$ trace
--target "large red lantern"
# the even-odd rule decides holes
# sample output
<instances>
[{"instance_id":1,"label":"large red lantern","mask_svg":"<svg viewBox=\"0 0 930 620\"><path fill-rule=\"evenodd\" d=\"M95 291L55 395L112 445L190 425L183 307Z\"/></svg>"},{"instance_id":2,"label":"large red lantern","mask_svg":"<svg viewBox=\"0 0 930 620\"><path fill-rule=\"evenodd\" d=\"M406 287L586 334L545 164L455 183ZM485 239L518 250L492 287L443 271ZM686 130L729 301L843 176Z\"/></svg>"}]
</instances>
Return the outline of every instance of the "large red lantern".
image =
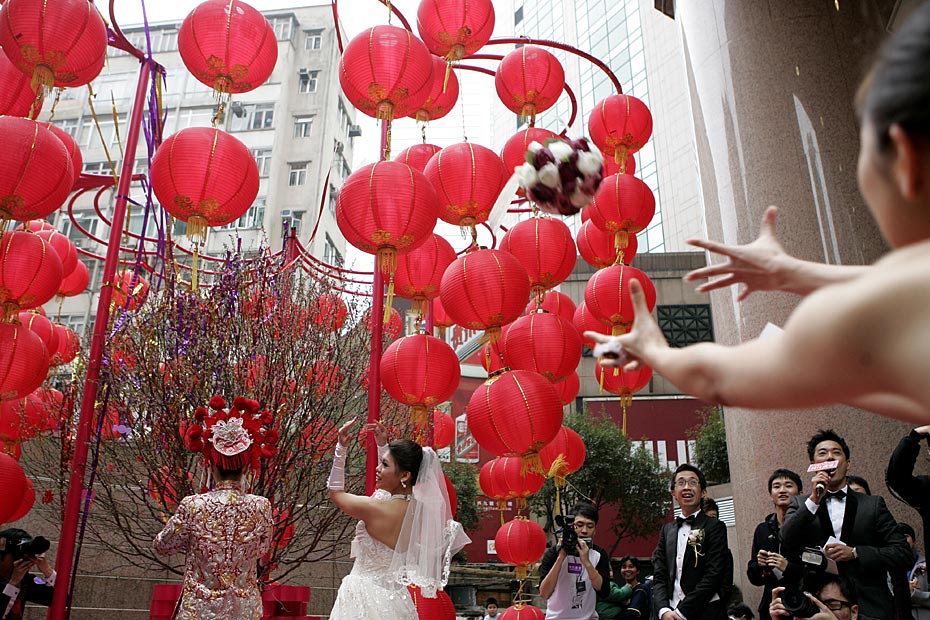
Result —
<instances>
[{"instance_id":1,"label":"large red lantern","mask_svg":"<svg viewBox=\"0 0 930 620\"><path fill-rule=\"evenodd\" d=\"M26 485L19 508L11 515L6 518L6 523L13 523L25 517L31 510L34 504L36 497L36 495L33 484L27 477L26 481Z\"/></svg>"},{"instance_id":2,"label":"large red lantern","mask_svg":"<svg viewBox=\"0 0 930 620\"><path fill-rule=\"evenodd\" d=\"M423 143L416 144L402 151L395 156L393 160L405 164L422 173L430 159L441 150L441 147L430 144Z\"/></svg>"},{"instance_id":3,"label":"large red lantern","mask_svg":"<svg viewBox=\"0 0 930 620\"><path fill-rule=\"evenodd\" d=\"M570 229L560 220L548 217L535 217L517 223L506 233L501 241L500 249L511 253L517 258L527 271L532 293L537 296L542 296L546 290L553 288L568 278L574 268L576 261L576 250Z\"/></svg>"},{"instance_id":4,"label":"large red lantern","mask_svg":"<svg viewBox=\"0 0 930 620\"><path fill-rule=\"evenodd\" d=\"M576 308L574 301L566 294L556 291L547 291L541 301L536 299L527 304L525 311L527 313L540 309L560 316L572 322Z\"/></svg>"},{"instance_id":5,"label":"large red lantern","mask_svg":"<svg viewBox=\"0 0 930 620\"><path fill-rule=\"evenodd\" d=\"M432 412L433 428L433 443L431 447L438 450L449 446L454 438L455 428L455 423L451 415L435 408ZM425 425L421 424L416 426L415 431L415 437L419 443L426 446L427 430Z\"/></svg>"},{"instance_id":6,"label":"large red lantern","mask_svg":"<svg viewBox=\"0 0 930 620\"><path fill-rule=\"evenodd\" d=\"M518 510L526 509L526 498L538 492L545 483L545 477L541 472L525 468L520 457L499 457L486 463L479 472L479 485L486 496L497 501L499 510L505 510L507 500L514 499Z\"/></svg>"},{"instance_id":7,"label":"large red lantern","mask_svg":"<svg viewBox=\"0 0 930 620\"><path fill-rule=\"evenodd\" d=\"M652 311L656 303L656 292L655 287L647 275L637 268L621 264L599 270L589 280L585 289L585 304L592 314L602 320L610 323L612 336L625 333L631 327L635 317L629 290L629 282L634 279L641 284L649 311Z\"/></svg>"},{"instance_id":8,"label":"large red lantern","mask_svg":"<svg viewBox=\"0 0 930 620\"><path fill-rule=\"evenodd\" d=\"M32 77L32 84L39 84L48 89L54 87L76 87L88 84L100 74L105 62L108 39L105 23L94 5L86 0L59 0L39 2L32 0L7 0L0 16L0 45L7 56L22 72Z\"/></svg>"},{"instance_id":9,"label":"large red lantern","mask_svg":"<svg viewBox=\"0 0 930 620\"><path fill-rule=\"evenodd\" d=\"M437 209L436 193L424 175L404 164L392 161L381 161L361 168L348 177L337 199L336 212L337 225L349 243L364 252L376 255L379 269L386 274L395 272L397 255L413 250L428 240L436 223Z\"/></svg>"},{"instance_id":10,"label":"large red lantern","mask_svg":"<svg viewBox=\"0 0 930 620\"><path fill-rule=\"evenodd\" d=\"M544 128L530 127L514 134L504 145L501 152L501 156L505 169L508 174L513 174L516 168L526 163L526 155L531 143L536 142L541 145L545 145L546 141L552 139L558 139L558 134Z\"/></svg>"},{"instance_id":11,"label":"large red lantern","mask_svg":"<svg viewBox=\"0 0 930 620\"><path fill-rule=\"evenodd\" d=\"M19 324L0 323L0 400L22 399L39 387L46 378L49 367L49 355L41 339L29 329Z\"/></svg>"},{"instance_id":12,"label":"large red lantern","mask_svg":"<svg viewBox=\"0 0 930 620\"><path fill-rule=\"evenodd\" d=\"M434 327L438 328L441 336L447 328L455 325L455 321L445 310L441 302L440 297L437 297L432 300L431 309L431 315Z\"/></svg>"},{"instance_id":13,"label":"large red lantern","mask_svg":"<svg viewBox=\"0 0 930 620\"><path fill-rule=\"evenodd\" d=\"M339 77L343 92L352 104L366 115L385 120L406 116L416 111L429 97L433 84L433 64L432 57L423 42L405 29L390 25L379 25L364 31L352 39L345 48L340 62Z\"/></svg>"},{"instance_id":14,"label":"large red lantern","mask_svg":"<svg viewBox=\"0 0 930 620\"><path fill-rule=\"evenodd\" d=\"M0 452L0 486L4 491L0 496L0 523L8 522L9 517L18 511L28 486L26 476L18 462L12 456Z\"/></svg>"},{"instance_id":15,"label":"large red lantern","mask_svg":"<svg viewBox=\"0 0 930 620\"><path fill-rule=\"evenodd\" d=\"M259 173L256 162L250 151L240 140L217 128L190 127L177 132L165 140L156 152L151 165L152 187L162 207L179 220L187 222L187 235L205 242L207 226L220 226L233 222L244 214L254 202L259 190Z\"/></svg>"},{"instance_id":16,"label":"large red lantern","mask_svg":"<svg viewBox=\"0 0 930 620\"><path fill-rule=\"evenodd\" d=\"M113 292L112 290L111 304L118 308L125 308L130 311L136 310L143 304L147 297L150 287L147 281L139 274L130 269L120 271L116 274L112 283Z\"/></svg>"},{"instance_id":17,"label":"large red lantern","mask_svg":"<svg viewBox=\"0 0 930 620\"><path fill-rule=\"evenodd\" d=\"M459 257L446 270L441 281L440 292L443 307L458 325L475 330L484 330L492 342L500 337L501 326L511 322L520 315L529 297L530 285L526 271L517 258L509 253L498 250L476 250Z\"/></svg>"},{"instance_id":18,"label":"large red lantern","mask_svg":"<svg viewBox=\"0 0 930 620\"><path fill-rule=\"evenodd\" d=\"M382 336L384 342L390 342L396 339L403 330L403 321L398 311L391 307L388 315L388 319L382 322ZM371 332L373 327L370 310L365 313L363 320L369 332Z\"/></svg>"},{"instance_id":19,"label":"large red lantern","mask_svg":"<svg viewBox=\"0 0 930 620\"><path fill-rule=\"evenodd\" d=\"M57 294L63 297L70 297L79 295L87 289L89 282L89 272L85 263L79 260L70 274L63 278Z\"/></svg>"},{"instance_id":20,"label":"large red lantern","mask_svg":"<svg viewBox=\"0 0 930 620\"><path fill-rule=\"evenodd\" d=\"M588 128L591 139L607 158L613 158L616 164L626 160L629 155L640 150L650 138L653 126L652 115L644 103L635 97L622 94L613 94L597 103L588 120Z\"/></svg>"},{"instance_id":21,"label":"large red lantern","mask_svg":"<svg viewBox=\"0 0 930 620\"><path fill-rule=\"evenodd\" d=\"M44 239L33 233L14 231L0 235L0 313L5 318L16 315L21 309L35 308L45 303L54 297L62 281L62 268L59 256Z\"/></svg>"},{"instance_id":22,"label":"large red lantern","mask_svg":"<svg viewBox=\"0 0 930 620\"><path fill-rule=\"evenodd\" d=\"M570 374L564 379L553 384L559 395L563 405L567 405L573 402L577 396L580 390L580 379L577 371Z\"/></svg>"},{"instance_id":23,"label":"large red lantern","mask_svg":"<svg viewBox=\"0 0 930 620\"><path fill-rule=\"evenodd\" d=\"M243 93L253 90L265 82L273 71L278 56L278 43L273 29L266 18L253 7L239 0L207 0L196 7L185 19L178 32L178 50L185 65L196 79L220 93Z\"/></svg>"},{"instance_id":24,"label":"large red lantern","mask_svg":"<svg viewBox=\"0 0 930 620\"><path fill-rule=\"evenodd\" d=\"M583 344L589 348L593 349L596 343L592 340L585 337L584 332L591 331L607 335L612 333L611 323L596 316L588 309L586 304L583 300L578 306L574 313L573 322L574 327L582 338Z\"/></svg>"},{"instance_id":25,"label":"large red lantern","mask_svg":"<svg viewBox=\"0 0 930 620\"><path fill-rule=\"evenodd\" d=\"M626 248L629 236L645 229L655 214L655 198L651 189L641 180L635 176L624 174L616 174L603 180L590 205L590 217L595 226L606 232L615 233L616 237L615 245L619 248Z\"/></svg>"},{"instance_id":26,"label":"large red lantern","mask_svg":"<svg viewBox=\"0 0 930 620\"><path fill-rule=\"evenodd\" d=\"M77 256L77 250L75 246L68 237L56 230L44 230L34 233L39 237L43 238L58 255L62 265L62 271L63 277L69 275L75 268L78 261Z\"/></svg>"},{"instance_id":27,"label":"large red lantern","mask_svg":"<svg viewBox=\"0 0 930 620\"><path fill-rule=\"evenodd\" d=\"M2 116L0 120L0 133L4 141L4 155L0 168L0 219L30 220L44 218L59 208L68 196L73 182L72 165L64 144L41 124L26 118ZM9 13L8 9L4 9L1 14Z\"/></svg>"},{"instance_id":28,"label":"large red lantern","mask_svg":"<svg viewBox=\"0 0 930 620\"><path fill-rule=\"evenodd\" d=\"M0 99L0 115L36 118L40 114L44 99L41 92L37 95L31 84L31 76L24 73L15 66L4 53L0 50Z\"/></svg>"},{"instance_id":29,"label":"large red lantern","mask_svg":"<svg viewBox=\"0 0 930 620\"><path fill-rule=\"evenodd\" d=\"M480 145L464 142L445 147L428 162L424 174L435 189L439 200L439 218L451 224L466 227L473 227L486 221L500 193L509 177L499 156L489 149Z\"/></svg>"},{"instance_id":30,"label":"large red lantern","mask_svg":"<svg viewBox=\"0 0 930 620\"><path fill-rule=\"evenodd\" d=\"M419 34L429 51L451 63L474 54L488 42L493 33L495 21L495 12L491 0L469 0L465 2L450 2L446 0L422 0L419 5L417 15L417 25Z\"/></svg>"},{"instance_id":31,"label":"large red lantern","mask_svg":"<svg viewBox=\"0 0 930 620\"><path fill-rule=\"evenodd\" d=\"M73 180L77 181L82 173L83 165L83 157L80 148L74 138L62 129L52 123L44 123L48 130L56 136L62 143L65 147L69 155L71 161L73 173Z\"/></svg>"},{"instance_id":32,"label":"large red lantern","mask_svg":"<svg viewBox=\"0 0 930 620\"><path fill-rule=\"evenodd\" d=\"M58 348L58 335L52 323L46 317L36 313L23 311L18 314L18 319L21 324L26 327L39 336L45 345L47 351L50 356L56 352Z\"/></svg>"},{"instance_id":33,"label":"large red lantern","mask_svg":"<svg viewBox=\"0 0 930 620\"><path fill-rule=\"evenodd\" d=\"M435 597L428 597L422 594L418 586L408 586L408 590L414 603L417 613L418 620L455 620L456 614L454 605L448 594L442 590L437 590Z\"/></svg>"},{"instance_id":34,"label":"large red lantern","mask_svg":"<svg viewBox=\"0 0 930 620\"><path fill-rule=\"evenodd\" d=\"M64 395L56 389L48 387L41 387L26 397L27 401L25 411L27 423L35 429L37 433L50 431L56 428L61 417Z\"/></svg>"},{"instance_id":35,"label":"large red lantern","mask_svg":"<svg viewBox=\"0 0 930 620\"><path fill-rule=\"evenodd\" d=\"M481 447L498 456L520 456L532 467L539 468L538 451L546 444L553 439L561 426L563 415L562 405L555 389L549 381L537 373L522 370L504 372L491 377L475 390L469 401L467 420L469 431Z\"/></svg>"},{"instance_id":36,"label":"large red lantern","mask_svg":"<svg viewBox=\"0 0 930 620\"><path fill-rule=\"evenodd\" d=\"M415 306L420 313L425 313L425 304L430 300L438 297L443 273L456 258L455 252L450 243L440 235L432 234L426 242L414 250L399 257L397 261L397 269L394 276L395 293L399 296L413 301Z\"/></svg>"},{"instance_id":37,"label":"large red lantern","mask_svg":"<svg viewBox=\"0 0 930 620\"><path fill-rule=\"evenodd\" d=\"M527 567L541 559L546 549L546 534L540 525L523 517L519 516L501 526L495 536L495 550L500 561L516 566L516 579L526 579L528 572Z\"/></svg>"},{"instance_id":38,"label":"large red lantern","mask_svg":"<svg viewBox=\"0 0 930 620\"><path fill-rule=\"evenodd\" d=\"M556 478L557 484L560 478L563 482L565 477L578 471L584 463L586 455L586 448L584 442L578 433L572 429L562 426L555 438L540 451L540 457L544 469L549 477Z\"/></svg>"},{"instance_id":39,"label":"large red lantern","mask_svg":"<svg viewBox=\"0 0 930 620\"><path fill-rule=\"evenodd\" d=\"M556 103L565 85L564 69L556 57L540 47L525 45L507 54L500 63L495 75L495 84L499 98L508 109L524 117L529 117L532 125L537 114L550 108Z\"/></svg>"},{"instance_id":40,"label":"large red lantern","mask_svg":"<svg viewBox=\"0 0 930 620\"><path fill-rule=\"evenodd\" d=\"M598 228L592 221L588 219L578 230L576 242L579 253L586 262L598 269L604 268L616 264L619 260L626 264L630 264L637 253L638 243L635 235L626 235L627 244L625 248L617 248L617 233L606 232Z\"/></svg>"},{"instance_id":41,"label":"large red lantern","mask_svg":"<svg viewBox=\"0 0 930 620\"><path fill-rule=\"evenodd\" d=\"M446 72L446 63L440 58L433 55L433 83L429 95L422 105L408 116L420 122L427 122L440 119L448 114L453 108L458 100L459 90L459 83L454 71L450 69Z\"/></svg>"},{"instance_id":42,"label":"large red lantern","mask_svg":"<svg viewBox=\"0 0 930 620\"><path fill-rule=\"evenodd\" d=\"M518 319L511 324L503 341L504 360L509 367L536 372L553 382L563 379L576 370L581 358L581 338L572 323L557 315L545 312L535 312Z\"/></svg>"},{"instance_id":43,"label":"large red lantern","mask_svg":"<svg viewBox=\"0 0 930 620\"><path fill-rule=\"evenodd\" d=\"M52 355L51 364L56 365L67 364L73 361L80 349L80 339L76 333L69 328L62 325L56 324L55 329L58 335L58 350Z\"/></svg>"},{"instance_id":44,"label":"large red lantern","mask_svg":"<svg viewBox=\"0 0 930 620\"><path fill-rule=\"evenodd\" d=\"M519 602L514 605L509 607L500 614L499 620L545 620L545 612L534 606L521 602Z\"/></svg>"},{"instance_id":45,"label":"large red lantern","mask_svg":"<svg viewBox=\"0 0 930 620\"><path fill-rule=\"evenodd\" d=\"M460 378L460 365L454 350L442 340L426 334L413 334L402 338L392 343L385 351L381 359L381 378L383 387L393 399L412 407L412 417L415 423L422 425L425 421L428 408L450 399L458 386Z\"/></svg>"}]
</instances>

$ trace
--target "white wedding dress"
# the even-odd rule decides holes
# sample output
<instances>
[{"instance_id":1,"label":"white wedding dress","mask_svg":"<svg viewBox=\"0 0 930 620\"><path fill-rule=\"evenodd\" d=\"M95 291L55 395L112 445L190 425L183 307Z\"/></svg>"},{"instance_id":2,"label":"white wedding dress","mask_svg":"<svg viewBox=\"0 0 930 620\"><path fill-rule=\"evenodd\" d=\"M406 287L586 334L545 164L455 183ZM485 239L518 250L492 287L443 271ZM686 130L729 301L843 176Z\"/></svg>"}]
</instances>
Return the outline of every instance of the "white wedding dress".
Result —
<instances>
[{"instance_id":1,"label":"white wedding dress","mask_svg":"<svg viewBox=\"0 0 930 620\"><path fill-rule=\"evenodd\" d=\"M360 521L356 527L356 534L351 546L351 556L355 559L352 571L343 579L329 620L416 620L417 614L413 601L406 587L401 584L391 570L393 551L390 547L370 536L364 523ZM378 489L371 497L383 501L391 501L391 495L386 491Z\"/></svg>"}]
</instances>

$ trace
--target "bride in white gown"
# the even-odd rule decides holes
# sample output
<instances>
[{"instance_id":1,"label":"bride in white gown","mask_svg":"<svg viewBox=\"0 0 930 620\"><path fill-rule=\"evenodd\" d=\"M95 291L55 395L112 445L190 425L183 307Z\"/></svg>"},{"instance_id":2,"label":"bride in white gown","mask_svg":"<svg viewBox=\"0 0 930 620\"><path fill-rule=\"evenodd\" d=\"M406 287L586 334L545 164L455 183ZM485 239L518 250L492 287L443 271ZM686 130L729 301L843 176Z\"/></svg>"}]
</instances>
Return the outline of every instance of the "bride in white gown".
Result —
<instances>
[{"instance_id":1,"label":"bride in white gown","mask_svg":"<svg viewBox=\"0 0 930 620\"><path fill-rule=\"evenodd\" d=\"M344 491L345 463L353 420L342 427L328 484L330 498L345 513L359 520L352 546L353 567L340 586L329 620L409 620L418 617L407 586L419 586L424 597L434 597L447 583L451 556L470 541L452 515L441 467L434 451L407 440L396 440L387 445L385 428L377 423L366 428L375 434L379 450L379 463L376 475L377 491L370 497L351 494Z\"/></svg>"}]
</instances>

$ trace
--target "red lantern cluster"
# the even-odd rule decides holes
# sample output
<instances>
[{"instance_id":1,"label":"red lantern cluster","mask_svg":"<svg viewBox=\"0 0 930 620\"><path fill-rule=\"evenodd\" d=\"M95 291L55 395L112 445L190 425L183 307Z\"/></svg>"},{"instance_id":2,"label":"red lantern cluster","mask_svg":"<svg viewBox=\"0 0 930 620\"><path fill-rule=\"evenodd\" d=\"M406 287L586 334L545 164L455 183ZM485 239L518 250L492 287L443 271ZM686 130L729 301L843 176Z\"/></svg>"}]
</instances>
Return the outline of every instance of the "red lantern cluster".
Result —
<instances>
[{"instance_id":1,"label":"red lantern cluster","mask_svg":"<svg viewBox=\"0 0 930 620\"><path fill-rule=\"evenodd\" d=\"M394 157L394 161L403 163L420 172L423 172L427 164L432 157L441 150L441 147L430 144L423 143L416 144L400 152Z\"/></svg>"},{"instance_id":2,"label":"red lantern cluster","mask_svg":"<svg viewBox=\"0 0 930 620\"><path fill-rule=\"evenodd\" d=\"M537 114L550 108L556 103L565 85L564 69L554 55L540 47L525 45L511 52L504 57L495 73L495 84L499 98L507 108L517 114L534 119Z\"/></svg>"},{"instance_id":3,"label":"red lantern cluster","mask_svg":"<svg viewBox=\"0 0 930 620\"><path fill-rule=\"evenodd\" d=\"M393 399L412 407L412 416L415 422L421 425L425 423L428 408L450 399L458 386L460 378L460 368L458 359L453 349L442 340L426 334L414 334L402 338L392 343L385 351L381 360L381 377L383 387Z\"/></svg>"},{"instance_id":4,"label":"red lantern cluster","mask_svg":"<svg viewBox=\"0 0 930 620\"><path fill-rule=\"evenodd\" d=\"M454 71L447 69L446 64L441 58L433 56L433 83L428 97L420 107L408 116L420 122L427 122L440 119L447 115L453 108L457 101L459 93L459 83Z\"/></svg>"},{"instance_id":5,"label":"red lantern cluster","mask_svg":"<svg viewBox=\"0 0 930 620\"><path fill-rule=\"evenodd\" d=\"M504 339L503 353L506 364L512 368L533 371L554 382L564 379L576 370L581 358L581 338L572 323L557 315L545 312L535 312L518 319L511 324Z\"/></svg>"},{"instance_id":6,"label":"red lantern cluster","mask_svg":"<svg viewBox=\"0 0 930 620\"><path fill-rule=\"evenodd\" d=\"M523 510L526 506L526 498L538 492L545 483L545 477L542 473L524 467L521 457L499 457L486 463L479 472L479 484L485 496L498 502L498 508L502 511L506 509L506 502L512 499L516 500L517 508Z\"/></svg>"},{"instance_id":7,"label":"red lantern cluster","mask_svg":"<svg viewBox=\"0 0 930 620\"><path fill-rule=\"evenodd\" d=\"M424 170L425 175L437 193L439 204L438 217L446 222L463 227L473 227L486 221L500 193L509 177L499 156L488 148L472 143L465 142L447 146L431 158Z\"/></svg>"}]
</instances>

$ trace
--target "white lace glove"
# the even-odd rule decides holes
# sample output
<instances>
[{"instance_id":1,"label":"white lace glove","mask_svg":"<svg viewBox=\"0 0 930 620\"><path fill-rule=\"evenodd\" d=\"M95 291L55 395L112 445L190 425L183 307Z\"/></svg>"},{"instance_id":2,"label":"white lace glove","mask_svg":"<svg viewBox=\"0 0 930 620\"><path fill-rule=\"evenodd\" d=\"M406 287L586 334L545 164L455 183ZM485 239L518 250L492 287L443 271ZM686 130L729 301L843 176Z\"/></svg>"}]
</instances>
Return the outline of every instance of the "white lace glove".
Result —
<instances>
[{"instance_id":1,"label":"white lace glove","mask_svg":"<svg viewBox=\"0 0 930 620\"><path fill-rule=\"evenodd\" d=\"M334 452L334 458L331 471L327 483L328 490L339 491L343 491L345 484L345 471L347 452L347 448L338 442Z\"/></svg>"}]
</instances>

